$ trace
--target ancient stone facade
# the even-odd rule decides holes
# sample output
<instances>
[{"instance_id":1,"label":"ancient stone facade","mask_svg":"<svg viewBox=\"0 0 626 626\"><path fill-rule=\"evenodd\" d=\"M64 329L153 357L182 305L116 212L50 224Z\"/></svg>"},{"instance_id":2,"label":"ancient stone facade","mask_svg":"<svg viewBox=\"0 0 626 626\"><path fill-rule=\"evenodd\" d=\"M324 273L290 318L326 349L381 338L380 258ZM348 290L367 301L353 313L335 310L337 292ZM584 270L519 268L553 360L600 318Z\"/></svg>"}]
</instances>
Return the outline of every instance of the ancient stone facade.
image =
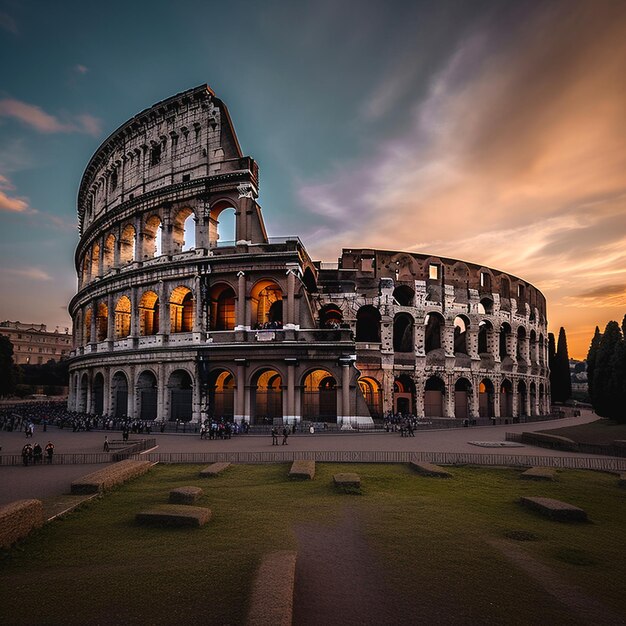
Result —
<instances>
[{"instance_id":1,"label":"ancient stone facade","mask_svg":"<svg viewBox=\"0 0 626 626\"><path fill-rule=\"evenodd\" d=\"M227 108L206 85L165 100L129 120L105 141L88 164L79 190L78 211L81 237L75 254L80 289L69 305L74 324L74 349L70 367L70 408L86 412L149 419L197 421L212 416L263 423L277 419L366 423L388 411L452 418L516 417L549 411L545 298L534 286L511 275L455 260L376 250L344 250L336 266L312 261L298 237L268 238L258 202L258 166L242 153ZM234 215L234 234L225 237L222 231L228 214Z\"/></svg>"}]
</instances>

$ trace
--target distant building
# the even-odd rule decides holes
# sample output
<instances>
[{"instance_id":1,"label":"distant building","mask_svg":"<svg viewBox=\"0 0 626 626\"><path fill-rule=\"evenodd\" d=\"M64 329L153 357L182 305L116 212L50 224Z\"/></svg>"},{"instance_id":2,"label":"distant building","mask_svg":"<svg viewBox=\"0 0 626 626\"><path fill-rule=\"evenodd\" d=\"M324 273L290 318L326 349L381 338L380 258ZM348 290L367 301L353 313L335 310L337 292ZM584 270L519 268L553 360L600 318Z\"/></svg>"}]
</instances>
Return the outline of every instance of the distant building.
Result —
<instances>
[{"instance_id":1,"label":"distant building","mask_svg":"<svg viewBox=\"0 0 626 626\"><path fill-rule=\"evenodd\" d=\"M586 361L581 361L573 359L570 359L569 363L570 371L570 375L572 386L572 391L582 394L588 394L588 382L587 365Z\"/></svg>"},{"instance_id":2,"label":"distant building","mask_svg":"<svg viewBox=\"0 0 626 626\"><path fill-rule=\"evenodd\" d=\"M68 356L72 346L72 337L67 327L62 333L57 330L49 333L45 324L38 324L3 321L0 325L0 334L7 336L13 345L14 357L14 362L19 365L29 364L33 365L44 364L51 360L57 361Z\"/></svg>"}]
</instances>

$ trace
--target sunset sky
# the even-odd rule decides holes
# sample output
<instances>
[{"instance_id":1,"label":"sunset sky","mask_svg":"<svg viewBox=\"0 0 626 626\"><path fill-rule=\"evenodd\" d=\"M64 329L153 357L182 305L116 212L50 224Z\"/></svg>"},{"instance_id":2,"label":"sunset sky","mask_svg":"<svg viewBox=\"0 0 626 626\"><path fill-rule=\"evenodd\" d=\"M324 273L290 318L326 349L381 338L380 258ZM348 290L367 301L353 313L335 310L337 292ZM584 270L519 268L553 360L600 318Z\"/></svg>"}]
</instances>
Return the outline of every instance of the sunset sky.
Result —
<instances>
[{"instance_id":1,"label":"sunset sky","mask_svg":"<svg viewBox=\"0 0 626 626\"><path fill-rule=\"evenodd\" d=\"M76 193L84 167L101 142L120 125L140 111L176 93L207 82L229 107L243 150L258 161L261 174L260 200L270 236L299 235L314 259L336 260L342 247L375 247L430 253L480 263L518 275L536 285L547 296L550 331L566 328L571 357L584 358L594 329L626 314L626 2L621 0L349 1L335 0L123 2L0 0L0 319L68 327L67 303L77 288L73 257L77 242Z\"/></svg>"}]
</instances>

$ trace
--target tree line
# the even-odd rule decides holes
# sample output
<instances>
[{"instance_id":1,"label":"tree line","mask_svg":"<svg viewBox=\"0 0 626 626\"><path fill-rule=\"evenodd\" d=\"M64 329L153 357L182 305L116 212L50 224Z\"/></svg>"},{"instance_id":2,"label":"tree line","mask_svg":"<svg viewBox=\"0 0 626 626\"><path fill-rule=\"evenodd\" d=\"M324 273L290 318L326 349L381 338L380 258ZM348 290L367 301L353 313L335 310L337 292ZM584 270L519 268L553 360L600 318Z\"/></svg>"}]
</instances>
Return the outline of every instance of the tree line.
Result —
<instances>
[{"instance_id":1,"label":"tree line","mask_svg":"<svg viewBox=\"0 0 626 626\"><path fill-rule=\"evenodd\" d=\"M626 314L620 327L617 321L610 321L602 334L597 326L587 355L587 367L589 394L592 405L598 415L609 418L622 423L626 423Z\"/></svg>"}]
</instances>

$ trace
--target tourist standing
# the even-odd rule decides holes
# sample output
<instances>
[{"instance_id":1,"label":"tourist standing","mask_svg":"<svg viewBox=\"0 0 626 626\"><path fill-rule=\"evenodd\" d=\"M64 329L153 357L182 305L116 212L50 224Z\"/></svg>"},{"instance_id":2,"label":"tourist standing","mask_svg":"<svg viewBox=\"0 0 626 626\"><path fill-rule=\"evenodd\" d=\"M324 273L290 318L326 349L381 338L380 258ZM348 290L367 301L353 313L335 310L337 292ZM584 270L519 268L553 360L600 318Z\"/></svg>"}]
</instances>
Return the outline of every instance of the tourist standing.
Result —
<instances>
[{"instance_id":1,"label":"tourist standing","mask_svg":"<svg viewBox=\"0 0 626 626\"><path fill-rule=\"evenodd\" d=\"M278 442L278 430L276 426L274 426L271 431L272 437L272 445L279 445Z\"/></svg>"},{"instance_id":2,"label":"tourist standing","mask_svg":"<svg viewBox=\"0 0 626 626\"><path fill-rule=\"evenodd\" d=\"M105 435L103 449L104 452L109 452L110 447L109 444L108 440L108 436Z\"/></svg>"},{"instance_id":3,"label":"tourist standing","mask_svg":"<svg viewBox=\"0 0 626 626\"><path fill-rule=\"evenodd\" d=\"M52 464L52 462L54 451L54 445L49 441L45 447L46 457L47 464Z\"/></svg>"}]
</instances>

